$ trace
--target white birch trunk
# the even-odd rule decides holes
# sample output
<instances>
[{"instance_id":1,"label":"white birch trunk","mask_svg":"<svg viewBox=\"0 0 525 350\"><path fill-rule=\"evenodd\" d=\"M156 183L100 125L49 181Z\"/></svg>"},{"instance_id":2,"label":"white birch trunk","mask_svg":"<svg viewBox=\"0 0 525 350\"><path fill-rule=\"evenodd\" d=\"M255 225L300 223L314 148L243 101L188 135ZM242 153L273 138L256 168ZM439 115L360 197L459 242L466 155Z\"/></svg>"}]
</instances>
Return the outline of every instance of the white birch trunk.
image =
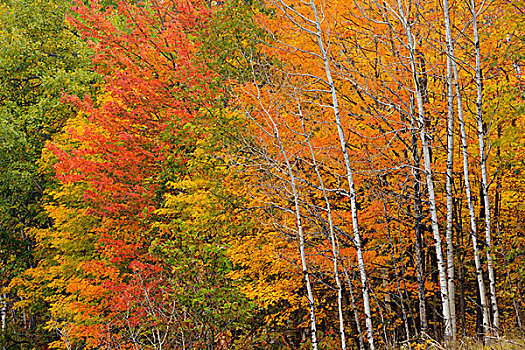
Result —
<instances>
[{"instance_id":1,"label":"white birch trunk","mask_svg":"<svg viewBox=\"0 0 525 350\"><path fill-rule=\"evenodd\" d=\"M4 333L5 335L7 323L7 298L5 294L1 296L1 300L0 305L1 303L1 321L2 333Z\"/></svg>"},{"instance_id":2,"label":"white birch trunk","mask_svg":"<svg viewBox=\"0 0 525 350\"><path fill-rule=\"evenodd\" d=\"M474 40L476 61L476 77L477 93L476 108L478 131L480 162L482 177L482 189L485 211L485 229L486 251L491 299L491 306L493 325L493 329L497 337L499 330L499 311L497 302L495 282L495 276L492 257L491 228L491 219L490 204L488 192L487 167L486 164L487 155L485 150L485 146L482 110L482 77L480 45L477 23L477 14L474 0L471 0L470 2Z\"/></svg>"},{"instance_id":3,"label":"white birch trunk","mask_svg":"<svg viewBox=\"0 0 525 350\"><path fill-rule=\"evenodd\" d=\"M447 208L446 223L447 260L448 284L450 313L452 332L452 340L455 344L457 335L455 301L455 282L453 236L453 214L454 210L453 195L453 181L454 143L454 109L453 78L452 65L451 58L448 54L449 45L451 44L448 30L447 33L447 104L448 108L447 129L447 161L446 204ZM445 23L449 19L448 12L448 0L444 0L444 6L447 10L445 16Z\"/></svg>"},{"instance_id":4,"label":"white birch trunk","mask_svg":"<svg viewBox=\"0 0 525 350\"><path fill-rule=\"evenodd\" d=\"M327 51L323 41L321 23L314 0L310 0L310 5L314 13L317 38L320 54L323 60L326 77L332 97L332 106L337 127L341 150L343 154L346 170L349 188L353 229L354 239L354 243L356 247L358 262L358 267L361 281L365 315L365 322L369 346L369 350L375 350L370 302L368 281L365 267L364 258L361 245L361 239L359 229L357 213L356 196L355 188L353 178L353 174L346 144L346 138L344 133L340 116L339 103L335 85L333 80Z\"/></svg>"},{"instance_id":5,"label":"white birch trunk","mask_svg":"<svg viewBox=\"0 0 525 350\"><path fill-rule=\"evenodd\" d=\"M309 134L306 129L300 103L298 102L298 110L304 135L309 148L312 159L313 166L316 173L326 206L326 212L328 216L330 242L331 242L333 258L333 269L338 293L337 304L338 308L339 326L341 345L341 350L346 350L346 337L344 329L344 319L342 301L342 287L339 275L338 259L339 255L338 243L336 239L331 208L322 177L320 173L313 148L310 141ZM294 97L298 101L298 95Z\"/></svg>"},{"instance_id":6,"label":"white birch trunk","mask_svg":"<svg viewBox=\"0 0 525 350\"><path fill-rule=\"evenodd\" d=\"M294 174L293 169L290 163L288 155L281 141L279 128L270 111L262 104L261 95L259 88L255 82L254 85L257 91L257 98L260 106L268 121L271 125L272 130L271 134L261 126L260 127L267 135L271 135L275 140L283 157L290 181L294 203L294 212L299 242L299 246L301 261L301 265L307 291L311 324L311 337L313 350L318 350L317 331L314 297L313 298L312 284L310 280L306 258L305 247L305 242L299 200L299 195L296 184L296 178Z\"/></svg>"},{"instance_id":7,"label":"white birch trunk","mask_svg":"<svg viewBox=\"0 0 525 350\"><path fill-rule=\"evenodd\" d=\"M274 130L278 144L285 160L286 167L289 173L292 190L294 199L295 213L299 239L299 244L302 268L302 270L305 281L309 303L311 324L311 329L312 349L317 350L318 348L316 322L314 298L306 260L305 247L305 242L299 203L299 197L296 185L295 176L287 155L280 141L278 128L274 123Z\"/></svg>"},{"instance_id":8,"label":"white birch trunk","mask_svg":"<svg viewBox=\"0 0 525 350\"><path fill-rule=\"evenodd\" d=\"M318 348L317 339L315 308L312 288L307 266L305 250L305 242L301 216L298 196L294 174L285 151L281 148L289 174L291 182L294 199L296 222L298 230L300 254L301 258L302 270L305 281L309 303L311 323L311 328L312 348L315 350Z\"/></svg>"},{"instance_id":9,"label":"white birch trunk","mask_svg":"<svg viewBox=\"0 0 525 350\"><path fill-rule=\"evenodd\" d=\"M398 10L407 38L407 46L409 53L410 65L412 72L417 104L417 119L421 142L424 160L424 167L429 198L429 206L431 217L431 223L435 244L436 255L438 267L442 306L444 327L445 331L444 333L445 341L448 342L452 339L452 327L450 317L450 312L449 297L447 279L447 273L445 267L442 249L441 239L439 230L436 204L436 200L429 147L426 132L425 117L425 110L419 80L419 74L417 70L415 54L416 49L413 35L411 30L411 26L404 12L401 1L398 0Z\"/></svg>"},{"instance_id":10,"label":"white birch trunk","mask_svg":"<svg viewBox=\"0 0 525 350\"><path fill-rule=\"evenodd\" d=\"M480 301L483 317L483 331L486 336L489 326L488 311L486 303L486 293L478 245L476 218L472 196L470 180L468 157L468 149L466 131L463 110L463 101L459 83L459 76L452 40L448 0L444 0L444 10L447 41L447 58L450 62L454 78L454 82L457 98L458 117L460 128L460 136L462 149L463 167L464 182L468 205L469 209L470 227L474 256L476 271L476 277L478 285L478 289L480 294Z\"/></svg>"}]
</instances>

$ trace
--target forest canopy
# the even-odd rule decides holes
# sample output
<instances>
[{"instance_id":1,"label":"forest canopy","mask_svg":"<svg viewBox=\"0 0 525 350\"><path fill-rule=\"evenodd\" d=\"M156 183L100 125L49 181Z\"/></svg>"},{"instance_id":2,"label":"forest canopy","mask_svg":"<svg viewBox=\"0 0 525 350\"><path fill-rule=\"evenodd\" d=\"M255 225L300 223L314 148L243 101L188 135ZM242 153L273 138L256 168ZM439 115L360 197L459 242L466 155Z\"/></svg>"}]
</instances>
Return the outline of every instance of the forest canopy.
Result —
<instances>
[{"instance_id":1,"label":"forest canopy","mask_svg":"<svg viewBox=\"0 0 525 350\"><path fill-rule=\"evenodd\" d=\"M451 347L472 338L482 341L523 338L525 330L525 113L525 2L521 0L352 0L203 1L199 0L0 0L0 350L23 349L381 349Z\"/></svg>"}]
</instances>

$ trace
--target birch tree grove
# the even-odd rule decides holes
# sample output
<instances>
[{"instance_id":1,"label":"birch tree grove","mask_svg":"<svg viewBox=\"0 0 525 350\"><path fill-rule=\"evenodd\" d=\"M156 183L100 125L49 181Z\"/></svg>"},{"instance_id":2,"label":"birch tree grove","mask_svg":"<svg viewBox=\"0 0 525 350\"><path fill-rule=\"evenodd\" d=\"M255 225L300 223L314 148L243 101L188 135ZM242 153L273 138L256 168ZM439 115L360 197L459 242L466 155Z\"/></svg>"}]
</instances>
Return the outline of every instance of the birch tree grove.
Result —
<instances>
[{"instance_id":1,"label":"birch tree grove","mask_svg":"<svg viewBox=\"0 0 525 350\"><path fill-rule=\"evenodd\" d=\"M524 345L525 279L525 113L525 4L523 0L358 0L182 1L169 0L53 1L0 0L0 293L0 349L152 349L327 349L392 350L451 349L503 349Z\"/></svg>"},{"instance_id":2,"label":"birch tree grove","mask_svg":"<svg viewBox=\"0 0 525 350\"><path fill-rule=\"evenodd\" d=\"M477 219L471 185L471 167L478 168L478 164L473 164L464 112L464 97L470 93L461 80L459 65L465 74L477 74L473 62L456 54L454 46L465 47L461 32L452 33L451 5L446 0L440 16L429 5L416 2L355 2L351 5L334 2L271 3L276 10L276 18L264 22L264 26L271 35L268 54L283 60L282 70L297 77L295 88L301 91L306 105L316 105L319 111L327 108L332 109L342 154L341 165L347 174L351 200L359 200L353 178L355 166L367 158L375 165L367 170L358 165L360 182L382 173L394 177L402 174L398 169L412 168L412 176L405 172L404 179L414 182L413 203L415 261L418 278L419 331L428 335L426 303L424 253L434 256L441 302L443 335L447 342L454 343L457 338L455 252L454 231L458 232L458 197L453 193L458 185L466 192L471 244L470 250L474 263L473 269L479 295L483 335L490 334L483 269L478 240ZM364 320L368 335L369 345L373 346L374 331L371 301L366 285L369 279L362 251L358 206L351 205L357 265L361 274ZM412 160L397 158L398 163L389 168L377 160L399 145L410 152ZM430 214L423 222L429 223L434 241L434 254L422 245L422 209ZM454 141L457 136L460 141L463 166L463 180L454 170L453 166L456 156ZM361 153L348 152L346 130L362 140ZM446 138L446 171L437 163L442 151L434 147ZM473 5L453 1L452 6L467 18ZM435 90L440 80L445 88L443 92ZM419 173L426 178L426 187L420 184ZM334 224L330 217L330 232L344 232L333 228ZM323 184L323 195L328 206L329 197ZM443 115L446 127L442 128L439 115ZM443 25L442 37L434 32ZM402 246L402 239L413 240L409 235L396 242ZM366 193L363 202L374 200ZM343 120L341 116L354 118L353 122ZM377 140L383 137L387 140L383 146ZM422 200L421 191L428 194L427 200ZM446 208L446 215L442 216L440 206ZM399 113L402 119L396 120L391 117ZM351 23L353 28L346 27L341 23ZM341 311L340 296L336 304ZM459 123L459 134L453 127ZM308 136L310 144L316 136ZM419 164L420 154L423 162L421 169ZM301 121L313 122L301 116ZM387 193L396 190L382 188ZM375 75L367 75L370 68ZM273 25L282 30L275 32ZM304 42L309 36L312 42ZM379 150L371 155L371 149ZM319 171L318 180L323 183ZM446 202L438 202L446 196ZM491 208L488 203L482 208ZM404 299L400 293L400 304Z\"/></svg>"}]
</instances>

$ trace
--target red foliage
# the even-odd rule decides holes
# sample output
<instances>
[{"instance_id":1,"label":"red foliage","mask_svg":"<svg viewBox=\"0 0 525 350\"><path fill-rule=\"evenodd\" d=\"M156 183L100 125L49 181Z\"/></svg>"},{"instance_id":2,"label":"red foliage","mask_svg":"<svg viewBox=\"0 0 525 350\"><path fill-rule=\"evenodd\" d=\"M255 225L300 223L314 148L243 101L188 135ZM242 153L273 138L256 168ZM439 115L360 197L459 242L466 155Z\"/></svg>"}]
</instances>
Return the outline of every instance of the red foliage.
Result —
<instances>
[{"instance_id":1,"label":"red foliage","mask_svg":"<svg viewBox=\"0 0 525 350\"><path fill-rule=\"evenodd\" d=\"M87 6L78 0L69 21L75 25L83 37L91 39L90 44L95 53L93 63L95 70L105 78L101 95L95 101L87 97L68 96L63 99L77 106L81 114L88 118L81 127L72 122L67 131L70 136L69 144L57 142L47 146L58 159L54 166L58 180L64 185L79 184L83 189L83 196L90 214L100 218L98 226L93 229L98 237L98 257L83 263L87 284L99 286L86 291L77 288L81 296L75 307L77 312L98 320L99 330L110 329L109 324L132 328L149 316L153 325L163 320L156 312L169 312L170 304L163 301L170 284L162 278L163 270L146 250L153 237L147 237L152 212L159 207L162 189L165 182L162 175L168 164L184 163L198 136L192 127L206 98L214 98L210 82L211 73L194 59L199 47L195 40L197 34L206 24L210 12L197 2L157 1L140 2L119 0L116 7L102 8L98 0ZM87 337L90 343L99 339L113 339L115 334L94 334L87 336L89 325L77 332L77 337ZM81 295L94 290L100 293L95 296ZM103 299L93 308L93 299ZM143 300L151 301L151 305L140 305Z\"/></svg>"},{"instance_id":2,"label":"red foliage","mask_svg":"<svg viewBox=\"0 0 525 350\"><path fill-rule=\"evenodd\" d=\"M68 152L60 151L57 146L50 146L59 160L55 167L59 179L64 183L83 181L89 185L84 197L98 214L121 216L147 215L159 205L155 201L161 164L166 161L184 160L185 147L191 144L195 137L189 126L197 115L201 96L212 96L209 86L209 72L193 59L198 48L193 37L205 24L209 14L206 9L193 2L156 1L134 5L129 1L119 1L116 8L102 9L97 0L89 7L78 1L74 9L76 16L69 19L90 42L95 53L93 61L96 71L104 76L104 92L99 101L93 101L87 97L82 100L75 96L68 97L69 102L77 105L82 113L87 115L94 128L80 131L73 129L68 130L81 147Z\"/></svg>"}]
</instances>

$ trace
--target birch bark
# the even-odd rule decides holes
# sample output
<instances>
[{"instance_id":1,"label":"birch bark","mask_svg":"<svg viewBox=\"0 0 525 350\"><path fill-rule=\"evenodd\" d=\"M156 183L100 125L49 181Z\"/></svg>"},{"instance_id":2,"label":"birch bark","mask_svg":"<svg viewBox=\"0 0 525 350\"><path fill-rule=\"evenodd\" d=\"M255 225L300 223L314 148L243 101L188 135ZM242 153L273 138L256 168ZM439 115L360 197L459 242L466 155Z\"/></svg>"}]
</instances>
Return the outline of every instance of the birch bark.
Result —
<instances>
[{"instance_id":1,"label":"birch bark","mask_svg":"<svg viewBox=\"0 0 525 350\"><path fill-rule=\"evenodd\" d=\"M312 284L310 278L306 257L305 246L305 242L300 205L300 200L296 182L296 178L287 152L282 143L279 130L278 124L274 119L271 112L264 106L259 88L256 82L253 83L256 88L259 105L265 116L269 125L271 126L271 132L267 130L255 121L265 133L274 139L283 157L286 169L290 180L290 184L292 192L294 207L294 212L298 237L302 271L306 286L309 305L310 321L312 346L313 350L318 350L317 329L315 307Z\"/></svg>"},{"instance_id":2,"label":"birch bark","mask_svg":"<svg viewBox=\"0 0 525 350\"><path fill-rule=\"evenodd\" d=\"M483 123L482 106L482 72L481 63L480 42L477 23L477 16L475 0L470 0L470 8L472 16L472 23L474 40L476 67L475 66L477 91L476 110L478 133L480 164L482 177L482 191L485 213L485 231L486 251L490 292L490 297L493 326L493 330L497 336L499 332L499 312L496 294L495 279L495 275L492 256L491 227L491 214L489 197L488 192L487 167L486 162L488 154L485 150L485 135Z\"/></svg>"},{"instance_id":3,"label":"birch bark","mask_svg":"<svg viewBox=\"0 0 525 350\"><path fill-rule=\"evenodd\" d=\"M281 151L285 160L286 166L289 173L293 194L295 210L296 222L298 231L300 254L301 258L302 270L305 281L309 303L311 324L312 349L317 350L318 348L317 335L317 331L314 300L311 283L306 260L305 247L305 242L302 222L299 203L299 198L297 190L295 177L287 155L279 140L279 146L281 147ZM275 134L278 138L278 129Z\"/></svg>"},{"instance_id":4,"label":"birch bark","mask_svg":"<svg viewBox=\"0 0 525 350\"><path fill-rule=\"evenodd\" d=\"M452 194L454 174L453 175L454 152L454 108L453 77L451 57L448 53L451 43L451 39L449 35L449 24L447 27L447 41L446 45L447 49L447 105L448 109L447 126L447 170L446 193L446 204L447 208L446 223L447 260L448 286L451 324L452 330L452 340L455 344L457 331L456 322L455 297L455 282L453 236L453 212L454 214L453 192ZM445 16L445 23L449 19L448 10L448 0L444 0Z\"/></svg>"},{"instance_id":5,"label":"birch bark","mask_svg":"<svg viewBox=\"0 0 525 350\"><path fill-rule=\"evenodd\" d=\"M339 253L338 245L335 233L330 202L329 201L322 177L319 170L312 144L310 140L309 133L307 132L301 107L300 102L298 102L298 111L304 136L306 139L312 160L314 170L319 181L319 185L322 192L326 207L325 211L327 213L329 225L329 233L333 257L333 269L338 293L337 302L339 322L339 326L341 345L341 350L346 350L346 337L344 327L344 321L342 301L342 287L339 275L338 259ZM295 100L299 101L297 94L295 94Z\"/></svg>"},{"instance_id":6,"label":"birch bark","mask_svg":"<svg viewBox=\"0 0 525 350\"><path fill-rule=\"evenodd\" d=\"M7 319L7 305L6 296L5 294L1 296L1 302L0 300L1 308L1 321L2 333L6 334L5 333L7 324L6 325Z\"/></svg>"},{"instance_id":7,"label":"birch bark","mask_svg":"<svg viewBox=\"0 0 525 350\"><path fill-rule=\"evenodd\" d=\"M462 93L459 84L459 75L452 41L450 17L449 10L449 4L448 0L444 0L444 11L446 34L447 59L449 66L452 70L457 98L457 111L460 128L460 136L462 148L463 168L463 173L465 189L469 210L470 224L470 228L473 247L477 282L480 295L480 301L483 317L483 333L487 334L489 325L488 312L486 301L486 293L480 257L477 240L477 227L471 190L469 169L468 156L468 149L465 124L463 110L463 102Z\"/></svg>"},{"instance_id":8,"label":"birch bark","mask_svg":"<svg viewBox=\"0 0 525 350\"><path fill-rule=\"evenodd\" d=\"M412 71L413 84L415 91L417 106L417 120L424 160L424 168L429 198L429 208L431 216L431 225L434 238L439 277L443 316L445 341L448 342L452 339L452 330L450 316L450 309L448 288L447 281L447 274L443 258L442 243L439 231L433 175L430 152L427 135L425 121L425 109L419 79L419 75L416 62L416 46L415 37L412 32L412 26L405 13L402 2L399 0L397 2L399 17L402 23L407 39L406 45L409 52L410 67Z\"/></svg>"},{"instance_id":9,"label":"birch bark","mask_svg":"<svg viewBox=\"0 0 525 350\"><path fill-rule=\"evenodd\" d=\"M297 191L295 175L289 161L288 156L281 143L279 137L279 132L277 127L274 123L275 134L285 161L286 167L289 173L293 194L297 229L298 229L299 242L302 270L305 281L309 303L311 324L311 330L312 348L316 350L318 349L317 334L317 330L313 292L306 260L305 247L305 242L302 221L299 203L299 196Z\"/></svg>"},{"instance_id":10,"label":"birch bark","mask_svg":"<svg viewBox=\"0 0 525 350\"><path fill-rule=\"evenodd\" d=\"M317 6L313 0L308 3L314 15L313 24L315 31L313 33L316 37L319 51L318 57L322 58L327 83L332 99L332 107L338 132L341 151L343 155L349 190L353 232L353 238L357 253L358 267L361 281L365 316L365 322L369 346L370 350L375 350L369 291L368 281L361 244L361 239L358 222L355 185L353 178L353 173L347 149L346 140L340 115L338 95L336 89L333 79L327 49L323 40L323 31L321 27L322 20L320 19ZM289 8L290 7L284 4L283 5Z\"/></svg>"},{"instance_id":11,"label":"birch bark","mask_svg":"<svg viewBox=\"0 0 525 350\"><path fill-rule=\"evenodd\" d=\"M422 229L422 211L421 188L420 159L417 137L416 127L413 113L411 111L410 116L411 120L412 140L412 157L414 177L413 191L414 195L414 224L415 242L416 264L416 269L418 288L419 309L420 323L420 330L423 337L428 336L428 326L426 304L426 299L424 269L423 262L424 260L422 256L423 252Z\"/></svg>"}]
</instances>

